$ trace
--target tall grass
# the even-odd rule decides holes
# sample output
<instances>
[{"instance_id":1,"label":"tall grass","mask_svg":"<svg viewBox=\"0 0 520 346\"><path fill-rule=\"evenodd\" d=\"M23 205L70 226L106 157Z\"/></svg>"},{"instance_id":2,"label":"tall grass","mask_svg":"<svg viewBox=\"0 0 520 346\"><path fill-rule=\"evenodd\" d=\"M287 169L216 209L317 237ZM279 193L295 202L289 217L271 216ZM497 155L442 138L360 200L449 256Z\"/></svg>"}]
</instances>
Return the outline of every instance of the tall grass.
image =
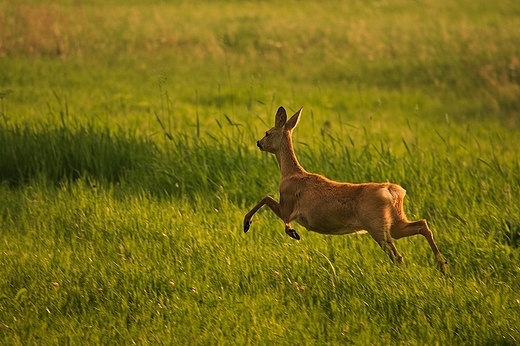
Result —
<instances>
[{"instance_id":1,"label":"tall grass","mask_svg":"<svg viewBox=\"0 0 520 346\"><path fill-rule=\"evenodd\" d=\"M451 276L443 277L434 268L434 260L424 239L404 239L397 243L407 262L403 268L394 267L369 237L324 237L304 231L302 242L290 241L274 217L267 212L258 215L249 234L242 234L241 223L244 211L266 193L276 194L278 174L274 160L253 150L235 135L199 139L176 134L160 145L141 143L141 151L119 151L133 142L109 131L104 137L77 129L87 149L78 152L79 181L37 162L61 163L57 159L71 154L68 136L76 131L65 128L45 134L53 150L40 150L37 160L16 167L13 171L25 171L28 176L15 187L2 185L2 225L4 242L2 260L6 268L1 311L2 335L8 343L106 343L228 343L341 343L498 343L513 344L518 338L518 264L519 198L517 168L503 162L500 170L483 159L465 163L450 151L424 152L417 150L397 156L383 143L367 138L367 145L359 147L327 136L317 140L319 151L300 145L297 149L304 166L352 181L398 181L409 190L406 208L412 218L427 217L435 231L439 245L451 264ZM29 129L3 129L11 139L10 147L22 154L26 148L42 147L40 135L27 136ZM112 171L124 158L127 171L113 181ZM90 168L92 149L100 147L99 138L106 148Z\"/></svg>"},{"instance_id":2,"label":"tall grass","mask_svg":"<svg viewBox=\"0 0 520 346\"><path fill-rule=\"evenodd\" d=\"M517 146L518 130L518 2L373 2L185 2L48 2L0 2L0 182L0 344L16 345L45 344L411 344L514 345L520 341L520 239L520 163ZM394 266L373 240L365 236L326 237L301 229L299 243L284 235L283 226L269 210L259 211L248 234L242 231L243 215L267 193L278 199L279 170L273 156L259 151L254 144L273 123L275 110L281 104L293 111L304 105L303 117L294 134L296 154L304 168L342 182L393 181L408 190L404 208L411 219L426 218L451 269L446 277L436 270L428 243L418 236L399 240L396 245L405 258L404 266Z\"/></svg>"}]
</instances>

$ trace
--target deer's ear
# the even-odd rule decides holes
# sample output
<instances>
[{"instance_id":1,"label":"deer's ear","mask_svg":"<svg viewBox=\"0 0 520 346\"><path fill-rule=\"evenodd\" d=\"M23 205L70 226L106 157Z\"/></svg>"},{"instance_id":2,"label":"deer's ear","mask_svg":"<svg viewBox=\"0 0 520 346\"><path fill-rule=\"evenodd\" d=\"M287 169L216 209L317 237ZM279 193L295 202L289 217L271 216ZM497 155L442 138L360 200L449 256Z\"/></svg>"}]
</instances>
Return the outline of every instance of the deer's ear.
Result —
<instances>
[{"instance_id":1,"label":"deer's ear","mask_svg":"<svg viewBox=\"0 0 520 346\"><path fill-rule=\"evenodd\" d=\"M285 125L285 129L290 131L291 130L296 127L297 123L298 125L299 120L303 107L302 107L287 121Z\"/></svg>"},{"instance_id":2,"label":"deer's ear","mask_svg":"<svg viewBox=\"0 0 520 346\"><path fill-rule=\"evenodd\" d=\"M277 111L275 118L275 127L282 128L285 124L287 120L287 116L286 111L281 105Z\"/></svg>"}]
</instances>

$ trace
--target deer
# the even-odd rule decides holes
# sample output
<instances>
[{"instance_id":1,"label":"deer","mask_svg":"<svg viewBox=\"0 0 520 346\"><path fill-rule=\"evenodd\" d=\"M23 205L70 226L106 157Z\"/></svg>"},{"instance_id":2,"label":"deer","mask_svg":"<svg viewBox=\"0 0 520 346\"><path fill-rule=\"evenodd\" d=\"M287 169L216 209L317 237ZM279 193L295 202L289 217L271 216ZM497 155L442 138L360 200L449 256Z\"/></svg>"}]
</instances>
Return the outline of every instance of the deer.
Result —
<instances>
[{"instance_id":1,"label":"deer","mask_svg":"<svg viewBox=\"0 0 520 346\"><path fill-rule=\"evenodd\" d=\"M426 238L435 256L438 267L442 273L448 272L448 264L435 243L432 232L425 219L418 221L408 221L403 208L403 200L407 191L397 184L372 182L358 183L336 182L321 175L307 172L300 164L295 154L292 139L292 133L299 121L303 108L300 108L288 121L285 108L280 106L275 116L275 125L266 132L264 137L255 144L262 151L274 154L278 162L281 175L279 187L279 202L270 196L265 196L244 216L243 227L245 234L249 231L254 214L261 208L266 205L284 222L286 234L299 241L301 236L291 226L291 222L295 221L308 230L326 235L340 235L358 233L369 233L394 263L403 264L403 257L398 251L393 240L420 234Z\"/></svg>"}]
</instances>

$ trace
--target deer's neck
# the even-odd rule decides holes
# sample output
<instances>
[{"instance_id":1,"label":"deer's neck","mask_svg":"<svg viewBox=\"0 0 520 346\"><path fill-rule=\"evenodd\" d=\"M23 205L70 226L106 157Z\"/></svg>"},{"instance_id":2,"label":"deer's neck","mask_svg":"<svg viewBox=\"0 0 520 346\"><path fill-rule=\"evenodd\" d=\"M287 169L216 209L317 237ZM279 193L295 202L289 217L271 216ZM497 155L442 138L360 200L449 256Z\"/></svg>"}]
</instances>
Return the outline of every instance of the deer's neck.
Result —
<instances>
[{"instance_id":1,"label":"deer's neck","mask_svg":"<svg viewBox=\"0 0 520 346\"><path fill-rule=\"evenodd\" d=\"M299 173L304 172L303 168L299 163L294 152L292 141L290 137L283 140L282 145L280 149L276 154L277 160L278 160L282 177L295 173Z\"/></svg>"}]
</instances>

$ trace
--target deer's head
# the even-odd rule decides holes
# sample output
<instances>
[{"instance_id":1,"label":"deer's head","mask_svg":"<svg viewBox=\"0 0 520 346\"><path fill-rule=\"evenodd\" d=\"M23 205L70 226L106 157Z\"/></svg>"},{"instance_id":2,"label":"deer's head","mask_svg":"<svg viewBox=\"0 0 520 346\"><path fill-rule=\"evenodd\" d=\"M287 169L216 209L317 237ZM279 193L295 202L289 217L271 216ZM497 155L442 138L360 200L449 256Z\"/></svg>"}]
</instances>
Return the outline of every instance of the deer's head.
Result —
<instances>
[{"instance_id":1,"label":"deer's head","mask_svg":"<svg viewBox=\"0 0 520 346\"><path fill-rule=\"evenodd\" d=\"M283 141L290 141L291 139L292 131L296 126L299 120L302 111L301 107L288 121L286 111L283 107L279 107L275 117L275 126L268 130L263 138L257 141L257 145L262 151L266 151L271 153L275 153L281 149Z\"/></svg>"}]
</instances>

